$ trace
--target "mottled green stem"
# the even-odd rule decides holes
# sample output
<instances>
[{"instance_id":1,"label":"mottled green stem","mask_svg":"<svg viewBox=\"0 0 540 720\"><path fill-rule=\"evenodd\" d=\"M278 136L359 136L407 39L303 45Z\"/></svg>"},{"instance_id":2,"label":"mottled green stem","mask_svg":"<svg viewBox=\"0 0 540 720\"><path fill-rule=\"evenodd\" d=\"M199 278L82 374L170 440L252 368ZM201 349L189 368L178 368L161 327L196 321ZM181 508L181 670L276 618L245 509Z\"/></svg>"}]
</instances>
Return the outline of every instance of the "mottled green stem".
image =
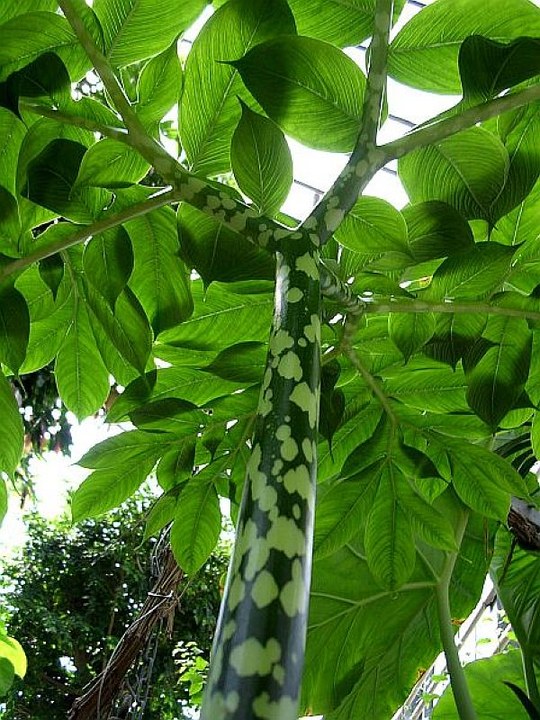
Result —
<instances>
[{"instance_id":1,"label":"mottled green stem","mask_svg":"<svg viewBox=\"0 0 540 720\"><path fill-rule=\"evenodd\" d=\"M223 186L217 190L200 178L191 174L154 139L150 136L138 117L136 111L128 99L107 58L96 45L71 0L58 0L61 8L93 65L110 97L112 102L124 121L128 133L115 138L128 144L139 152L141 156L151 164L164 181L178 191L177 199L192 205L206 214L219 220L244 236L253 243L272 251L276 249L281 239L289 234L291 230L269 219L259 217L255 209L238 200ZM70 122L68 115L63 121Z\"/></svg>"},{"instance_id":2,"label":"mottled green stem","mask_svg":"<svg viewBox=\"0 0 540 720\"><path fill-rule=\"evenodd\" d=\"M329 269L321 265L321 291L323 296L330 300L335 302L348 314L355 316L366 314L408 313L482 314L521 318L529 320L540 320L540 311L531 309L507 307L493 304L474 301L445 301L433 302L420 299L409 299L392 297L382 300L374 300L369 297L361 297L355 294L350 286L335 276Z\"/></svg>"},{"instance_id":3,"label":"mottled green stem","mask_svg":"<svg viewBox=\"0 0 540 720\"><path fill-rule=\"evenodd\" d=\"M477 720L477 717L454 639L454 628L452 621L449 599L449 589L452 575L458 555L458 551L448 554L438 583L436 587L436 598L440 635L451 683L455 704L460 720ZM460 547L468 522L468 512L463 511L456 529L456 544Z\"/></svg>"},{"instance_id":4,"label":"mottled green stem","mask_svg":"<svg viewBox=\"0 0 540 720\"><path fill-rule=\"evenodd\" d=\"M215 640L210 674L202 710L202 720L296 720L303 665L309 594L316 472L317 425L320 384L320 304L316 247L303 236L293 236L295 240L285 243L278 254L275 308L265 375L263 380L251 455L237 529L235 546Z\"/></svg>"},{"instance_id":5,"label":"mottled green stem","mask_svg":"<svg viewBox=\"0 0 540 720\"><path fill-rule=\"evenodd\" d=\"M20 272L34 263L63 251L75 245L80 244L92 237L104 231L118 226L134 218L139 217L159 208L168 205L176 200L176 191L171 190L164 192L160 192L148 199L116 213L110 213L103 218L91 225L81 227L71 235L46 245L42 245L26 256L14 260L0 267L0 281L13 274Z\"/></svg>"},{"instance_id":6,"label":"mottled green stem","mask_svg":"<svg viewBox=\"0 0 540 720\"><path fill-rule=\"evenodd\" d=\"M365 94L360 134L348 163L332 187L317 206L311 215L303 224L306 230L318 236L321 245L327 241L353 206L361 193L375 174L385 163L384 154L377 149L376 144L386 86L388 45L392 18L393 0L377 0L374 18L374 29L370 49L370 63Z\"/></svg>"},{"instance_id":7,"label":"mottled green stem","mask_svg":"<svg viewBox=\"0 0 540 720\"><path fill-rule=\"evenodd\" d=\"M380 150L384 157L384 163L397 159L416 149L440 142L448 137L506 112L540 100L540 83L514 93L509 93L503 96L472 107L459 113L413 131L401 138L380 146Z\"/></svg>"}]
</instances>

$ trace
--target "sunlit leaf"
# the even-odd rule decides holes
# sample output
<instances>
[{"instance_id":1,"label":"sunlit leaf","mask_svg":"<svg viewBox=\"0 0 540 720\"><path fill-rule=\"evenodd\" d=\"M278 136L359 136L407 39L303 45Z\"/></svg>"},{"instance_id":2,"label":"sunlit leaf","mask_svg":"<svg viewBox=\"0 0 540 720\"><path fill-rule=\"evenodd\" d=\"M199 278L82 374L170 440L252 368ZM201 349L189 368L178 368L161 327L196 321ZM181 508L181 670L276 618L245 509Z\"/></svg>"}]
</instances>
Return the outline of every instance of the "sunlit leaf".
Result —
<instances>
[{"instance_id":1,"label":"sunlit leaf","mask_svg":"<svg viewBox=\"0 0 540 720\"><path fill-rule=\"evenodd\" d=\"M0 427L0 469L10 475L14 472L19 462L23 448L23 425L17 402L16 402L12 387L1 372L0 374L0 408L2 420Z\"/></svg>"}]
</instances>

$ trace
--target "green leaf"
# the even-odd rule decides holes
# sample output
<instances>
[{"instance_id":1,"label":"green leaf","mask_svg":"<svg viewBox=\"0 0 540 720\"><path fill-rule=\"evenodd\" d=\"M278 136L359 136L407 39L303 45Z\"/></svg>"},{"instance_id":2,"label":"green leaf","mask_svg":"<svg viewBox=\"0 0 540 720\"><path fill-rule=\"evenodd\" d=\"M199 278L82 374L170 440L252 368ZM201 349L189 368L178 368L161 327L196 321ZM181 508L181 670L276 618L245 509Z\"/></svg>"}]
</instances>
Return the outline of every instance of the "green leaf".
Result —
<instances>
[{"instance_id":1,"label":"green leaf","mask_svg":"<svg viewBox=\"0 0 540 720\"><path fill-rule=\"evenodd\" d=\"M54 12L57 8L57 4L56 0L18 0L18 3L3 3L0 7L0 24L5 23L13 17L27 13L33 10L46 11Z\"/></svg>"},{"instance_id":2,"label":"green leaf","mask_svg":"<svg viewBox=\"0 0 540 720\"><path fill-rule=\"evenodd\" d=\"M134 261L131 240L125 229L119 226L96 235L85 245L83 259L84 272L86 277L98 292L100 292L113 309L117 299L125 287L132 273Z\"/></svg>"},{"instance_id":3,"label":"green leaf","mask_svg":"<svg viewBox=\"0 0 540 720\"><path fill-rule=\"evenodd\" d=\"M150 320L156 335L168 328L173 328L190 316L193 308L187 269L179 257L179 248L175 214L171 208L162 208L130 221L124 225L132 241L134 257L134 266L129 285L138 297Z\"/></svg>"},{"instance_id":4,"label":"green leaf","mask_svg":"<svg viewBox=\"0 0 540 720\"><path fill-rule=\"evenodd\" d=\"M122 465L95 471L87 478L83 482L72 496L71 505L72 520L77 523L86 518L98 516L121 505L127 499L132 496L150 473L155 463L155 457L145 457L137 456L136 461L127 461Z\"/></svg>"},{"instance_id":5,"label":"green leaf","mask_svg":"<svg viewBox=\"0 0 540 720\"><path fill-rule=\"evenodd\" d=\"M118 362L108 356L107 349L101 346L99 333L103 332L120 357L140 374L144 374L152 347L152 333L148 319L140 303L128 287L124 289L117 300L114 311L110 306L93 288L88 287L86 294L88 304L90 321L103 358L108 368L120 383L123 378L116 377L115 368Z\"/></svg>"},{"instance_id":6,"label":"green leaf","mask_svg":"<svg viewBox=\"0 0 540 720\"><path fill-rule=\"evenodd\" d=\"M359 45L365 40L372 35L375 10L375 0L350 0L346 2L339 0L289 0L290 6L294 13L299 35L305 35L329 42L342 47L351 47ZM397 16L405 4L405 0L398 0L395 4L395 16Z\"/></svg>"},{"instance_id":7,"label":"green leaf","mask_svg":"<svg viewBox=\"0 0 540 720\"><path fill-rule=\"evenodd\" d=\"M26 132L24 124L11 112L5 108L0 107L0 134L3 140L0 150L0 185L7 190L14 196L16 192L16 174L17 162L22 142Z\"/></svg>"},{"instance_id":8,"label":"green leaf","mask_svg":"<svg viewBox=\"0 0 540 720\"><path fill-rule=\"evenodd\" d=\"M59 287L64 276L64 262L59 254L56 254L43 259L39 263L39 270L41 277L50 289L54 299L56 299Z\"/></svg>"},{"instance_id":9,"label":"green leaf","mask_svg":"<svg viewBox=\"0 0 540 720\"><path fill-rule=\"evenodd\" d=\"M1 476L0 479L0 526L3 521L8 509L8 494L5 481Z\"/></svg>"},{"instance_id":10,"label":"green leaf","mask_svg":"<svg viewBox=\"0 0 540 720\"><path fill-rule=\"evenodd\" d=\"M505 682L511 682L520 687L525 687L521 657L519 649L512 649L507 652L502 653L467 664L464 670L467 684L474 699L474 705L479 717L494 720L530 720L530 717L510 688L506 686ZM433 715L433 720L459 720L459 715L455 707L451 686L448 686L435 708Z\"/></svg>"},{"instance_id":11,"label":"green leaf","mask_svg":"<svg viewBox=\"0 0 540 720\"><path fill-rule=\"evenodd\" d=\"M245 237L224 224L183 202L178 209L177 217L181 254L187 265L195 269L208 287L212 281L231 282L253 279L272 279L275 274L275 260L271 255L248 241Z\"/></svg>"},{"instance_id":12,"label":"green leaf","mask_svg":"<svg viewBox=\"0 0 540 720\"><path fill-rule=\"evenodd\" d=\"M166 493L158 498L146 516L146 522L144 534L144 540L156 535L167 525L174 519L177 501L176 496Z\"/></svg>"},{"instance_id":13,"label":"green leaf","mask_svg":"<svg viewBox=\"0 0 540 720\"><path fill-rule=\"evenodd\" d=\"M467 385L467 401L476 414L492 427L496 427L508 411L512 409L520 396L529 373L532 343L532 337L526 321L518 318L491 316L482 337L493 344L473 367L466 371Z\"/></svg>"},{"instance_id":14,"label":"green leaf","mask_svg":"<svg viewBox=\"0 0 540 720\"><path fill-rule=\"evenodd\" d=\"M442 314L438 316L435 333L424 349L425 354L436 360L450 364L455 371L457 363L469 352L476 340L480 339L488 318L482 314Z\"/></svg>"},{"instance_id":15,"label":"green leaf","mask_svg":"<svg viewBox=\"0 0 540 720\"><path fill-rule=\"evenodd\" d=\"M147 173L150 167L149 163L141 157L138 152L124 143L113 139L105 138L90 147L85 153L81 163L75 183L76 188L83 186L111 188L127 187L140 181Z\"/></svg>"},{"instance_id":16,"label":"green leaf","mask_svg":"<svg viewBox=\"0 0 540 720\"><path fill-rule=\"evenodd\" d=\"M195 21L206 5L206 0L187 0L180 5L164 3L159 0L95 0L93 8L102 26L107 59L115 66L123 66L156 55L169 47L174 40Z\"/></svg>"},{"instance_id":17,"label":"green leaf","mask_svg":"<svg viewBox=\"0 0 540 720\"><path fill-rule=\"evenodd\" d=\"M242 113L240 121L233 135L231 145L231 166L240 190L254 202L261 215L274 216L280 209L287 197L293 181L293 170L291 154L283 133L272 121L251 110L241 101Z\"/></svg>"},{"instance_id":18,"label":"green leaf","mask_svg":"<svg viewBox=\"0 0 540 720\"><path fill-rule=\"evenodd\" d=\"M294 36L269 40L256 46L243 57L231 63L239 71L246 86L268 115L275 122L289 135L311 147L338 152L351 152L359 133L365 83L365 78L362 72L350 58L334 46L311 38Z\"/></svg>"},{"instance_id":19,"label":"green leaf","mask_svg":"<svg viewBox=\"0 0 540 720\"><path fill-rule=\"evenodd\" d=\"M28 307L22 294L10 284L2 284L0 288L0 361L9 367L12 372L17 374L25 358L29 339L30 321Z\"/></svg>"},{"instance_id":20,"label":"green leaf","mask_svg":"<svg viewBox=\"0 0 540 720\"><path fill-rule=\"evenodd\" d=\"M187 573L192 575L203 565L210 555L218 541L221 525L221 516L218 497L214 486L207 482L202 482L196 475L182 491L178 500L175 519L171 532L171 547L179 566Z\"/></svg>"},{"instance_id":21,"label":"green leaf","mask_svg":"<svg viewBox=\"0 0 540 720\"><path fill-rule=\"evenodd\" d=\"M389 203L378 198L363 196L356 203L335 232L335 237L346 250L342 252L341 263L347 275L355 275L364 268L377 269L385 269L389 267L403 266L411 263L411 258L407 243L407 229L403 216Z\"/></svg>"},{"instance_id":22,"label":"green leaf","mask_svg":"<svg viewBox=\"0 0 540 720\"><path fill-rule=\"evenodd\" d=\"M432 547L450 551L457 551L452 525L432 504L428 502L407 482L400 482L398 489L399 502L404 514L408 517L415 535Z\"/></svg>"},{"instance_id":23,"label":"green leaf","mask_svg":"<svg viewBox=\"0 0 540 720\"><path fill-rule=\"evenodd\" d=\"M384 463L381 468L378 492L372 505L366 522L365 546L367 559L370 570L377 581L384 589L395 590L405 583L410 577L414 569L416 557L411 525L396 496L396 468L390 463Z\"/></svg>"},{"instance_id":24,"label":"green leaf","mask_svg":"<svg viewBox=\"0 0 540 720\"><path fill-rule=\"evenodd\" d=\"M433 300L468 298L473 298L479 301L487 297L500 288L510 272L514 249L494 242L477 243L471 250L449 258L443 262L435 273L431 284L427 290L423 292L423 297Z\"/></svg>"},{"instance_id":25,"label":"green leaf","mask_svg":"<svg viewBox=\"0 0 540 720\"><path fill-rule=\"evenodd\" d=\"M126 414L147 402L175 398L201 406L213 399L230 393L243 387L244 383L236 381L228 381L212 376L201 370L183 367L172 367L149 372L144 376L133 381L117 399L109 412L108 418L110 422L115 422L125 417Z\"/></svg>"},{"instance_id":26,"label":"green leaf","mask_svg":"<svg viewBox=\"0 0 540 720\"><path fill-rule=\"evenodd\" d=\"M191 478L193 473L195 450L195 441L189 439L184 442L180 442L177 447L165 453L160 460L156 472L157 479L160 485L166 492L179 485Z\"/></svg>"},{"instance_id":27,"label":"green leaf","mask_svg":"<svg viewBox=\"0 0 540 720\"><path fill-rule=\"evenodd\" d=\"M166 113L178 102L182 88L182 70L175 42L171 47L150 60L145 66L140 74L137 86L138 103L135 108L139 119L146 125L151 125L162 120Z\"/></svg>"},{"instance_id":28,"label":"green leaf","mask_svg":"<svg viewBox=\"0 0 540 720\"><path fill-rule=\"evenodd\" d=\"M10 662L13 667L14 672L19 678L24 678L27 668L27 660L23 649L19 642L14 638L4 635L0 637L0 657L4 658Z\"/></svg>"},{"instance_id":29,"label":"green leaf","mask_svg":"<svg viewBox=\"0 0 540 720\"><path fill-rule=\"evenodd\" d=\"M506 44L476 35L464 39L459 51L459 68L463 90L463 103L467 105L479 104L499 95L502 91L540 74L540 38L522 37Z\"/></svg>"},{"instance_id":30,"label":"green leaf","mask_svg":"<svg viewBox=\"0 0 540 720\"><path fill-rule=\"evenodd\" d=\"M389 335L391 339L401 351L406 361L426 344L434 334L436 326L435 317L433 313L413 313L407 314L391 313L389 316Z\"/></svg>"},{"instance_id":31,"label":"green leaf","mask_svg":"<svg viewBox=\"0 0 540 720\"><path fill-rule=\"evenodd\" d=\"M256 383L262 380L266 364L266 346L262 343L245 342L231 346L221 351L211 363L204 368L207 372L227 380L238 381L248 383Z\"/></svg>"},{"instance_id":32,"label":"green leaf","mask_svg":"<svg viewBox=\"0 0 540 720\"><path fill-rule=\"evenodd\" d=\"M440 142L414 151L399 161L399 175L410 198L413 203L437 200L447 203L468 219L484 219L493 224L496 219L493 208L507 180L509 160L508 153L500 140L483 128L475 127L463 131Z\"/></svg>"},{"instance_id":33,"label":"green leaf","mask_svg":"<svg viewBox=\"0 0 540 720\"><path fill-rule=\"evenodd\" d=\"M80 296L76 301L73 315L66 334L57 356L55 367L56 382L61 397L67 408L73 412L80 419L93 414L103 405L110 391L108 372L97 349L90 324L87 310Z\"/></svg>"},{"instance_id":34,"label":"green leaf","mask_svg":"<svg viewBox=\"0 0 540 720\"><path fill-rule=\"evenodd\" d=\"M1 656L0 657L0 695L5 695L13 684L15 674L14 673L14 669L12 663L7 659Z\"/></svg>"},{"instance_id":35,"label":"green leaf","mask_svg":"<svg viewBox=\"0 0 540 720\"><path fill-rule=\"evenodd\" d=\"M440 201L428 201L408 206L402 211L407 225L409 245L413 256L417 262L423 262L433 259L451 256L472 249L474 242L473 235L469 224L452 206Z\"/></svg>"},{"instance_id":36,"label":"green leaf","mask_svg":"<svg viewBox=\"0 0 540 720\"><path fill-rule=\"evenodd\" d=\"M19 239L21 232L21 223L17 201L13 195L0 185L0 251L9 257L16 257L20 254Z\"/></svg>"},{"instance_id":37,"label":"green leaf","mask_svg":"<svg viewBox=\"0 0 540 720\"><path fill-rule=\"evenodd\" d=\"M40 116L18 107L17 99L29 99L36 104L55 109L63 109L71 104L71 84L69 74L62 60L54 53L45 53L28 65L10 76L7 82L7 91L12 96L16 111L20 113L25 122L29 125L38 120Z\"/></svg>"},{"instance_id":38,"label":"green leaf","mask_svg":"<svg viewBox=\"0 0 540 720\"><path fill-rule=\"evenodd\" d=\"M447 365L433 361L429 363L426 359L417 358L410 362L407 367L397 366L388 368L381 372L384 379L384 389L385 393L399 400L410 407L437 413L460 412L466 411L468 407L465 397L467 385L465 377L461 370L454 371Z\"/></svg>"},{"instance_id":39,"label":"green leaf","mask_svg":"<svg viewBox=\"0 0 540 720\"><path fill-rule=\"evenodd\" d=\"M36 11L13 17L3 24L0 28L2 39L2 44L0 48L0 81L4 80L12 73L27 65L41 55L47 52L53 52L57 54L66 66L73 81L80 79L86 70L90 69L90 62L72 30L66 19L55 12L44 12Z\"/></svg>"},{"instance_id":40,"label":"green leaf","mask_svg":"<svg viewBox=\"0 0 540 720\"><path fill-rule=\"evenodd\" d=\"M207 176L230 171L229 151L231 138L240 116L237 95L248 98L235 69L223 62L241 57L253 46L272 37L295 33L295 23L290 9L285 0L229 0L207 22L195 41L186 63L184 88L180 109L180 140L192 169Z\"/></svg>"},{"instance_id":41,"label":"green leaf","mask_svg":"<svg viewBox=\"0 0 540 720\"><path fill-rule=\"evenodd\" d=\"M23 425L18 405L15 399L11 384L6 379L2 373L0 373L0 415L2 418L2 422L0 426L0 470L11 476L18 465L23 449Z\"/></svg>"},{"instance_id":42,"label":"green leaf","mask_svg":"<svg viewBox=\"0 0 540 720\"><path fill-rule=\"evenodd\" d=\"M458 67L458 54L462 42L470 35L481 35L502 42L509 42L523 35L540 36L540 10L527 0L491 0L488 13L484 4L465 0L439 0L424 9L406 24L391 43L389 57L389 74L398 81L425 90L444 93L461 94L461 86Z\"/></svg>"},{"instance_id":43,"label":"green leaf","mask_svg":"<svg viewBox=\"0 0 540 720\"><path fill-rule=\"evenodd\" d=\"M523 480L509 462L481 447L473 444L453 441L446 438L445 442L451 466L451 473L453 485L461 500L469 507L487 517L492 518L504 523L507 517L510 505L510 493L524 498L527 494Z\"/></svg>"},{"instance_id":44,"label":"green leaf","mask_svg":"<svg viewBox=\"0 0 540 720\"><path fill-rule=\"evenodd\" d=\"M91 223L101 212L107 201L108 193L92 188L75 187L78 173L86 148L82 145L71 140L57 139L48 144L46 148L29 163L27 170L27 184L23 194L30 200L59 214L75 222L82 223Z\"/></svg>"},{"instance_id":45,"label":"green leaf","mask_svg":"<svg viewBox=\"0 0 540 720\"><path fill-rule=\"evenodd\" d=\"M273 299L271 294L236 294L222 285L213 284L204 297L202 287L194 286L195 311L191 317L178 326L163 333L160 338L162 342L181 347L203 350L210 349L222 349L230 345L249 341L266 342L268 338L268 330L273 308Z\"/></svg>"},{"instance_id":46,"label":"green leaf","mask_svg":"<svg viewBox=\"0 0 540 720\"><path fill-rule=\"evenodd\" d=\"M120 469L129 464L136 465L151 459L154 463L166 445L167 436L136 430L132 430L107 438L91 448L77 463L85 468L99 470L109 470Z\"/></svg>"}]
</instances>

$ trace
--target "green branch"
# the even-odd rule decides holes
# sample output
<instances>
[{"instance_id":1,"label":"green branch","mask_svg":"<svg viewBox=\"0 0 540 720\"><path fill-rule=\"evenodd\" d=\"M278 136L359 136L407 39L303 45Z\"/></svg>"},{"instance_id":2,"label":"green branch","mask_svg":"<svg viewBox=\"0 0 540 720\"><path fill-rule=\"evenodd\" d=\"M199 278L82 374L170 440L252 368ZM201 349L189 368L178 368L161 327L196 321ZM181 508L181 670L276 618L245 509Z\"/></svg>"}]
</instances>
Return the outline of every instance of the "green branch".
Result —
<instances>
[{"instance_id":1,"label":"green branch","mask_svg":"<svg viewBox=\"0 0 540 720\"><path fill-rule=\"evenodd\" d=\"M118 226L125 222L148 213L163 206L168 205L178 199L176 191L170 190L156 195L148 199L116 213L108 215L91 225L82 227L71 235L48 245L43 245L24 257L16 259L0 268L0 281L27 268L32 264L83 242L104 231Z\"/></svg>"},{"instance_id":2,"label":"green branch","mask_svg":"<svg viewBox=\"0 0 540 720\"><path fill-rule=\"evenodd\" d=\"M470 108L457 115L437 121L430 125L414 130L410 134L381 146L380 150L384 156L384 164L392 160L397 159L419 148L437 143L452 135L506 112L540 100L540 83L517 92L508 94L483 103Z\"/></svg>"},{"instance_id":3,"label":"green branch","mask_svg":"<svg viewBox=\"0 0 540 720\"><path fill-rule=\"evenodd\" d=\"M122 142L128 145L132 145L131 137L125 129L121 127L108 126L92 119L83 117L49 107L39 104L26 101L19 101L19 107L21 110L33 113L65 124L69 124L92 132L96 132L102 135Z\"/></svg>"},{"instance_id":4,"label":"green branch","mask_svg":"<svg viewBox=\"0 0 540 720\"><path fill-rule=\"evenodd\" d=\"M354 348L349 345L345 345L344 350L345 354L348 358L353 366L377 399L385 412L393 428L397 427L399 423L398 419L392 408L388 398L375 378L363 364Z\"/></svg>"},{"instance_id":5,"label":"green branch","mask_svg":"<svg viewBox=\"0 0 540 720\"><path fill-rule=\"evenodd\" d=\"M452 621L449 599L449 588L452 575L458 555L457 551L452 553L448 553L439 582L436 587L436 597L440 636L450 677L455 704L460 720L476 720L477 716L474 708L465 676L454 639L454 629ZM459 548L464 535L468 520L468 513L464 511L457 528L456 535L456 541Z\"/></svg>"},{"instance_id":6,"label":"green branch","mask_svg":"<svg viewBox=\"0 0 540 720\"><path fill-rule=\"evenodd\" d=\"M270 251L274 251L279 246L280 240L291 233L291 229L264 217L260 217L253 208L238 200L224 187L217 190L200 178L190 173L153 138L149 135L132 106L106 57L98 48L77 12L71 0L59 0L59 5L100 77L114 105L121 116L128 130L128 134L116 138L130 145L152 166L165 182L178 191L177 200L187 203L225 224L244 236L251 242ZM69 120L66 116L63 121L78 124Z\"/></svg>"},{"instance_id":7,"label":"green branch","mask_svg":"<svg viewBox=\"0 0 540 720\"><path fill-rule=\"evenodd\" d=\"M370 47L371 53L360 132L356 145L347 164L331 188L303 225L307 232L317 234L321 245L327 241L353 206L361 193L375 174L385 163L384 153L377 149L376 142L386 85L389 36L392 20L393 0L377 0L374 17L374 30Z\"/></svg>"},{"instance_id":8,"label":"green branch","mask_svg":"<svg viewBox=\"0 0 540 720\"><path fill-rule=\"evenodd\" d=\"M324 297L338 304L344 311L354 317L364 314L411 313L481 314L494 315L540 321L540 311L509 307L474 301L442 301L434 302L418 299L400 299L393 297L386 300L376 300L359 296L355 294L350 286L338 278L325 266L320 264L321 282L321 292Z\"/></svg>"}]
</instances>

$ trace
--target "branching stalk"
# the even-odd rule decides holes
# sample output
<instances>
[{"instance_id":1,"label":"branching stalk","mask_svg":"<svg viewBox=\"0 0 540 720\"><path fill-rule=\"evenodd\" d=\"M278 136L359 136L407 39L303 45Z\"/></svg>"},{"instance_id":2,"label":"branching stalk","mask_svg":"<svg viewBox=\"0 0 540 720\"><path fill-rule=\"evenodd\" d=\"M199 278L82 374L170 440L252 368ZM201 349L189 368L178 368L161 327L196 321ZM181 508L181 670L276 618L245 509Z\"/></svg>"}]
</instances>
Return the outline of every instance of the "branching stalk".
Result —
<instances>
[{"instance_id":1,"label":"branching stalk","mask_svg":"<svg viewBox=\"0 0 540 720\"><path fill-rule=\"evenodd\" d=\"M458 651L454 639L454 630L452 622L449 599L449 588L452 575L458 556L458 551L452 553L448 553L439 582L436 587L436 596L438 617L441 639L448 669L456 707L460 720L478 720L472 701L462 665L460 661ZM460 546L465 532L468 520L468 512L464 511L457 526L456 539L458 547Z\"/></svg>"},{"instance_id":2,"label":"branching stalk","mask_svg":"<svg viewBox=\"0 0 540 720\"><path fill-rule=\"evenodd\" d=\"M131 137L125 128L108 126L94 120L69 113L39 104L25 101L19 101L19 109L29 112L66 124L72 125L92 132L96 132L102 135L122 142L128 145L132 146L132 141Z\"/></svg>"},{"instance_id":3,"label":"branching stalk","mask_svg":"<svg viewBox=\"0 0 540 720\"><path fill-rule=\"evenodd\" d=\"M376 142L386 85L389 36L392 20L393 0L377 0L374 18L374 28L371 46L370 68L368 73L362 118L361 131L349 161L331 188L303 225L305 229L318 235L320 244L325 244L355 203L358 197L375 174L385 164L384 153L377 149Z\"/></svg>"},{"instance_id":4,"label":"branching stalk","mask_svg":"<svg viewBox=\"0 0 540 720\"><path fill-rule=\"evenodd\" d=\"M375 378L364 365L353 347L349 346L344 348L344 351L351 363L364 380L366 384L370 389L381 405L393 427L396 428L398 424L398 419L395 414L387 397Z\"/></svg>"}]
</instances>

